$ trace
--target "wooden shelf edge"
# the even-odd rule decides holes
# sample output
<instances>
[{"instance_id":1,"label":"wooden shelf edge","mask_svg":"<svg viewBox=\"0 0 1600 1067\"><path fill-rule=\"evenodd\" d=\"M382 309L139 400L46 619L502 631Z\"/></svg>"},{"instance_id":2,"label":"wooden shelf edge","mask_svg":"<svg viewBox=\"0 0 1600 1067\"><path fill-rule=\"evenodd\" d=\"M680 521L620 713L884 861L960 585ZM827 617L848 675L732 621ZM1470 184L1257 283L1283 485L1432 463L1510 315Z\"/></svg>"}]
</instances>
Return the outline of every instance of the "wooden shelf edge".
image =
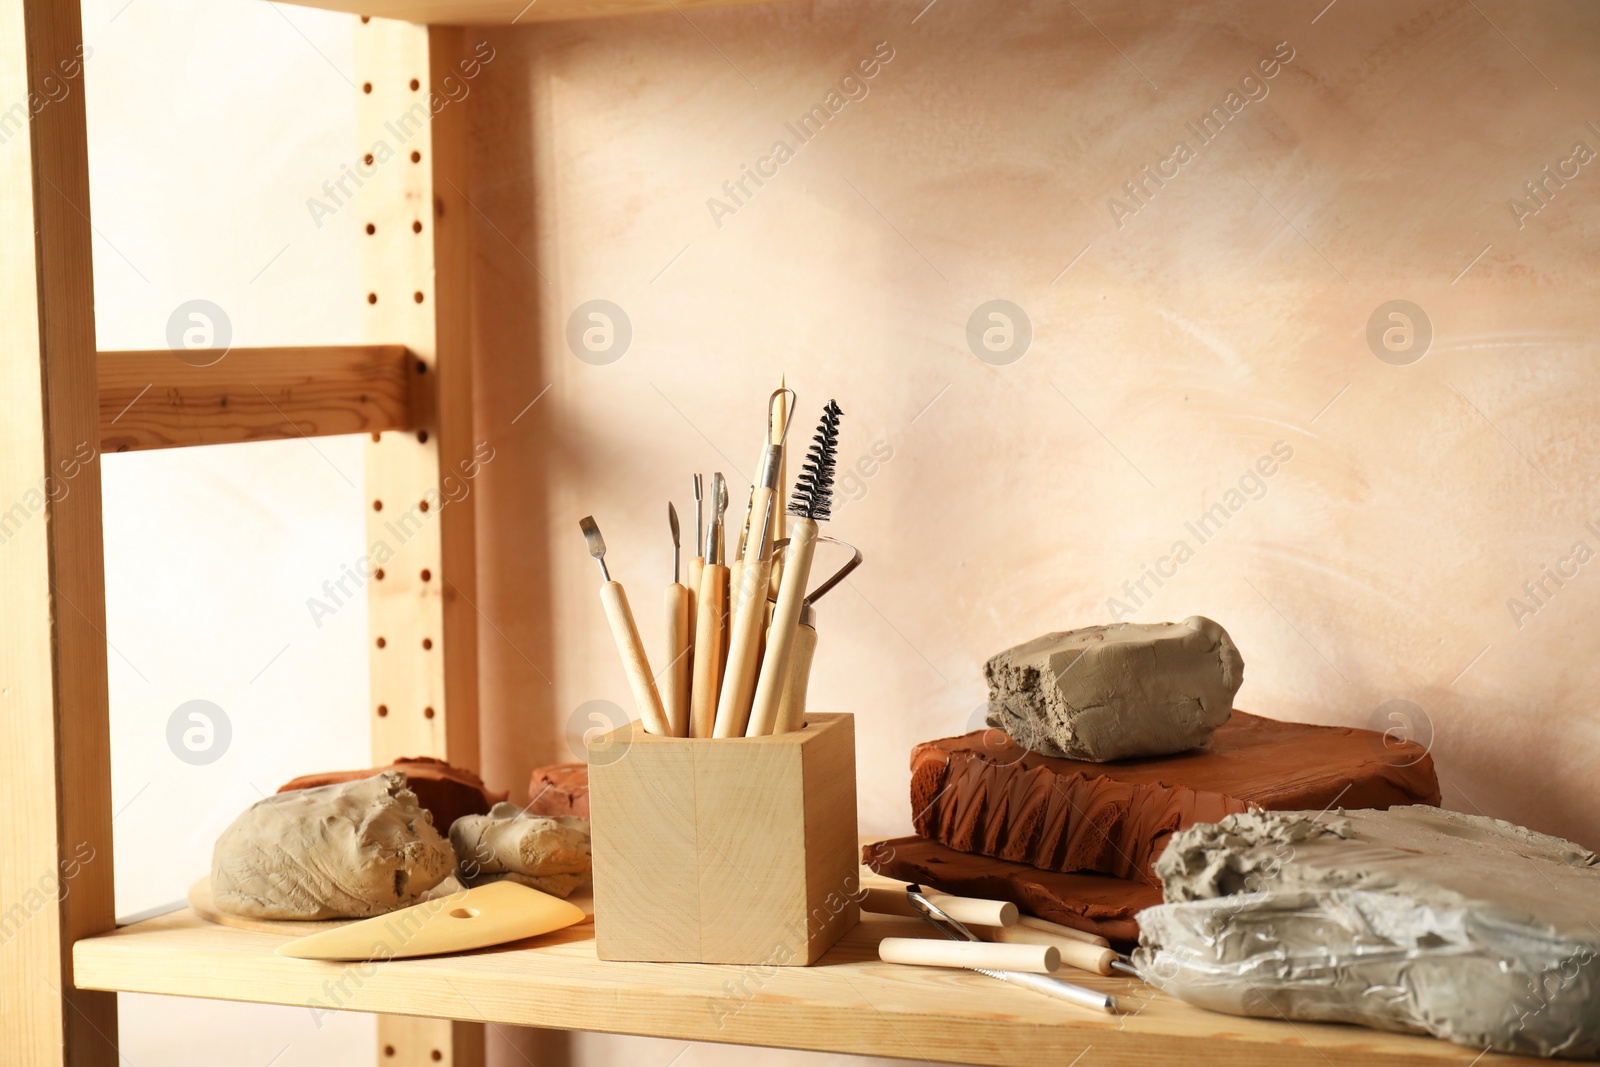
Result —
<instances>
[{"instance_id":1,"label":"wooden shelf edge","mask_svg":"<svg viewBox=\"0 0 1600 1067\"><path fill-rule=\"evenodd\" d=\"M423 24L463 26L503 25L616 17L655 13L670 13L677 9L692 10L777 2L773 0L539 0L535 4L524 0L287 0L300 6Z\"/></svg>"},{"instance_id":2,"label":"wooden shelf edge","mask_svg":"<svg viewBox=\"0 0 1600 1067\"><path fill-rule=\"evenodd\" d=\"M278 957L273 950L288 937L213 926L185 909L75 943L74 971L79 989L125 991L301 1006L312 1012L343 1010L974 1064L1067 1063L1092 1045L1098 1067L1178 1062L1233 1067L1468 1067L1478 1052L1444 1042L1353 1027L1236 1018L1197 1010L1128 979L1073 975L1083 984L1116 992L1133 1011L1117 1017L1098 1015L969 973L881 964L875 956L877 938L922 930L914 921L872 915L812 968L607 963L595 958L591 927L580 927L531 942L463 955L372 964L327 964ZM1495 1067L1541 1061L1496 1055Z\"/></svg>"},{"instance_id":3,"label":"wooden shelf edge","mask_svg":"<svg viewBox=\"0 0 1600 1067\"><path fill-rule=\"evenodd\" d=\"M101 452L111 452L409 429L425 388L414 380L409 353L401 344L230 349L213 361L207 351L102 351L97 360Z\"/></svg>"}]
</instances>

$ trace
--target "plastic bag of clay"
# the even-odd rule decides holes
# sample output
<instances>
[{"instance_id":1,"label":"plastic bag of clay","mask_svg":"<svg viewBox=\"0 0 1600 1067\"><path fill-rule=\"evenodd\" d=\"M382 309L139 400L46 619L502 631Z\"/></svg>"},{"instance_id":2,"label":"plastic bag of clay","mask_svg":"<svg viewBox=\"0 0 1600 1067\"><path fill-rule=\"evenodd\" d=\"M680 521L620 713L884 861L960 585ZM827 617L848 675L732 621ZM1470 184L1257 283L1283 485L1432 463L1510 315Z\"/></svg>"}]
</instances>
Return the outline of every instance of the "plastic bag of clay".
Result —
<instances>
[{"instance_id":1,"label":"plastic bag of clay","mask_svg":"<svg viewBox=\"0 0 1600 1067\"><path fill-rule=\"evenodd\" d=\"M1154 907L1140 912L1141 943L1132 960L1150 983L1190 1004L1228 1014L1361 1024L1387 1030L1425 1033L1474 1048L1543 1056L1590 1058L1600 1055L1600 964L1595 943L1562 937L1500 909L1436 907L1382 892L1335 889L1250 892Z\"/></svg>"}]
</instances>

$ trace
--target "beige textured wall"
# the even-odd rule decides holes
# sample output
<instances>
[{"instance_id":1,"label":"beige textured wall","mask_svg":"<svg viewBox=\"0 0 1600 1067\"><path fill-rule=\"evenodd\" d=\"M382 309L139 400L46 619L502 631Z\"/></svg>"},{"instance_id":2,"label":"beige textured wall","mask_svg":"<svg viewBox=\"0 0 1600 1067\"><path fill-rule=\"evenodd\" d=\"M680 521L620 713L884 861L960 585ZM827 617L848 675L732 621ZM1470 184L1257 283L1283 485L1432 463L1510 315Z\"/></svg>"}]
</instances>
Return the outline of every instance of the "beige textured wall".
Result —
<instances>
[{"instance_id":1,"label":"beige textured wall","mask_svg":"<svg viewBox=\"0 0 1600 1067\"><path fill-rule=\"evenodd\" d=\"M1585 442L1597 404L1595 239L1600 220L1600 163L1562 162L1600 148L1599 11L1581 4L1319 3L991 4L807 3L496 31L474 118L480 415L502 458L483 474L486 708L490 775L518 787L531 760L566 756L565 723L589 699L630 706L575 521L596 515L652 640L669 556L663 502L687 512L690 471L752 471L766 392L786 373L808 424L829 395L845 408L844 460L893 451L838 509L832 531L864 548L864 570L822 605L813 706L856 712L862 829L906 830L907 751L915 741L964 730L982 699L984 658L1038 632L1109 620L1122 599L1139 621L1211 615L1232 632L1248 664L1239 706L1280 719L1387 727L1396 699L1437 756L1446 802L1600 845L1591 792L1599 745L1597 640L1584 624L1600 593L1589 565L1519 620L1506 603L1580 542L1600 551L1599 463ZM607 366L578 359L565 340L569 314L594 298L615 302L632 322L630 347ZM1034 336L1020 361L993 366L968 349L968 316L992 298L1024 308ZM1368 317L1396 298L1423 308L1433 339L1419 362L1392 366L1368 347ZM785 130L882 41L894 54L809 144ZM706 205L783 138L794 156L731 214ZM1134 212L1107 204L1182 142L1194 154ZM1507 204L1547 165L1577 174L1521 219ZM1185 125L1228 103L1244 105L1207 145ZM1228 520L1203 546L1184 526L1220 502ZM1148 564L1174 575L1135 600L1122 591ZM1241 83L1283 41L1272 79ZM1249 472L1276 448L1290 457L1261 480ZM1162 561L1185 538L1193 558Z\"/></svg>"}]
</instances>

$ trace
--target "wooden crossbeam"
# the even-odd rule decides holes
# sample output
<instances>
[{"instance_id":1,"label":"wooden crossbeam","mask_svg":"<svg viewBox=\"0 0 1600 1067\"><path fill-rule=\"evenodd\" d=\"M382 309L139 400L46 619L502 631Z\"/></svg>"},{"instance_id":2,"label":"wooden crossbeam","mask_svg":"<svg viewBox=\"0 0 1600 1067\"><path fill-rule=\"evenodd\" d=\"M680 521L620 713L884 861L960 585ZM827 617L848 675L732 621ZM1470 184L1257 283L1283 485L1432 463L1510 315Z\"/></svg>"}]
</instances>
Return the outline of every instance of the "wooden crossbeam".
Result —
<instances>
[{"instance_id":1,"label":"wooden crossbeam","mask_svg":"<svg viewBox=\"0 0 1600 1067\"><path fill-rule=\"evenodd\" d=\"M98 365L101 451L107 452L409 429L424 388L415 364L403 344L232 349L214 362L208 362L205 350L176 352L168 350L99 352Z\"/></svg>"}]
</instances>

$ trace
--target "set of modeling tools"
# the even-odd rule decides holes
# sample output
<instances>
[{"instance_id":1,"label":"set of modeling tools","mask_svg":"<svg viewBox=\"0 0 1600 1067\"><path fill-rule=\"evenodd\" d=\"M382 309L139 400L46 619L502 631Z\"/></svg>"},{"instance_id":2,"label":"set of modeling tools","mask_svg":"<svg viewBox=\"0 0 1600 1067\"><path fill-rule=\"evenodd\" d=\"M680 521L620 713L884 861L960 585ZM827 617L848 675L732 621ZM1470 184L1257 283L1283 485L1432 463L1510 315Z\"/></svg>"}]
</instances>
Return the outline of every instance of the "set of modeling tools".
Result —
<instances>
[{"instance_id":1,"label":"set of modeling tools","mask_svg":"<svg viewBox=\"0 0 1600 1067\"><path fill-rule=\"evenodd\" d=\"M1113 995L1052 977L1063 965L1106 977L1117 971L1138 977L1138 972L1101 937L1019 913L1011 902L954 896L911 884L902 891L881 886L866 890L862 910L921 918L941 934L945 940L908 937L885 937L879 941L879 958L888 963L965 968L1094 1010L1115 1013L1119 1007Z\"/></svg>"},{"instance_id":2,"label":"set of modeling tools","mask_svg":"<svg viewBox=\"0 0 1600 1067\"><path fill-rule=\"evenodd\" d=\"M592 516L579 521L591 553L602 572L601 597L644 729L657 735L704 738L754 737L796 731L804 726L807 688L817 640L813 604L860 564L862 556L853 547L820 534L820 524L829 518L842 410L834 400L826 404L785 510L782 498L786 466L785 443L794 413L795 392L781 387L769 396L765 437L742 521L729 525L729 488L722 472L713 473L708 486L698 473L692 479L695 507L695 553L684 567L677 507L668 502L668 523L672 541L672 575L665 592L664 669L653 674L624 589L609 577L602 535ZM837 544L851 551L849 562L808 593L818 542Z\"/></svg>"}]
</instances>

